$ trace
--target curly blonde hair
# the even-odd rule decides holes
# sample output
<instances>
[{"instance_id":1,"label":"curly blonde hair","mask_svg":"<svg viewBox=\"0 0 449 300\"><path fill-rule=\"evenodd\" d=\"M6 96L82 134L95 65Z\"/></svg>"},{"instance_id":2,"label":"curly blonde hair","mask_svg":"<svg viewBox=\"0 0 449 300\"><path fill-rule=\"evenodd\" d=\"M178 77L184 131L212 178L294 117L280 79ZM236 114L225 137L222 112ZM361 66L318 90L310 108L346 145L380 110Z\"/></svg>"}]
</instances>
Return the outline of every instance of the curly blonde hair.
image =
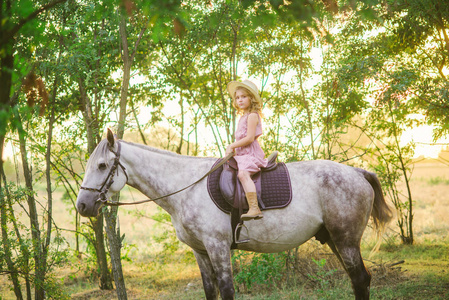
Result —
<instances>
[{"instance_id":1,"label":"curly blonde hair","mask_svg":"<svg viewBox=\"0 0 449 300\"><path fill-rule=\"evenodd\" d=\"M252 92L248 89L244 87L237 87L233 96L233 107L236 109L238 113L242 113L243 111L236 105L235 94L238 90L240 90L244 92L251 99L251 103L249 108L249 112L251 113L255 112L259 114L261 114L263 105L262 101L255 97Z\"/></svg>"}]
</instances>

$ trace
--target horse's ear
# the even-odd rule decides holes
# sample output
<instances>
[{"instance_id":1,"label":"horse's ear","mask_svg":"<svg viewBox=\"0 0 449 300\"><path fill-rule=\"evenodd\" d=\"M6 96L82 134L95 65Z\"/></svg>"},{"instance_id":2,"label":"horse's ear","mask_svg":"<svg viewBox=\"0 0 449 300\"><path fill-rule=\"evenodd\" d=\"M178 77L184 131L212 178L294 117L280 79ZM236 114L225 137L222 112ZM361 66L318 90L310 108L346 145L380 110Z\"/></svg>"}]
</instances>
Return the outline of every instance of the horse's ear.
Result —
<instances>
[{"instance_id":1,"label":"horse's ear","mask_svg":"<svg viewBox=\"0 0 449 300\"><path fill-rule=\"evenodd\" d=\"M113 132L112 133L111 129L108 128L107 133L107 139L109 143L109 146L112 147L114 146L115 140Z\"/></svg>"}]
</instances>

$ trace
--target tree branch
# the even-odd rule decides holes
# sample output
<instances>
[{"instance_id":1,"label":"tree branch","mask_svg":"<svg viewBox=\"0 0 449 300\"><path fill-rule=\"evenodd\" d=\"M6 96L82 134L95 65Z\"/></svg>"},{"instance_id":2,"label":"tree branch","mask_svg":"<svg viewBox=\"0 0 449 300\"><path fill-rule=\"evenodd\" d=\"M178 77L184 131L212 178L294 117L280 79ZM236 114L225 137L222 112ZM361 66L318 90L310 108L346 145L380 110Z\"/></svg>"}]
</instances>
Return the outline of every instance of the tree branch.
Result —
<instances>
[{"instance_id":1,"label":"tree branch","mask_svg":"<svg viewBox=\"0 0 449 300\"><path fill-rule=\"evenodd\" d=\"M135 43L133 51L131 55L131 62L133 62L137 51L138 46L142 38L144 33L146 30L148 26L148 21L147 23L142 29L139 34L138 38Z\"/></svg>"},{"instance_id":2,"label":"tree branch","mask_svg":"<svg viewBox=\"0 0 449 300\"><path fill-rule=\"evenodd\" d=\"M28 22L34 19L35 18L41 13L55 6L60 3L66 2L68 0L56 0L52 2L47 4L36 10L32 13L26 17L19 20L19 22L10 30L5 33L1 41L0 40L0 44L6 44L8 40L12 39L23 26Z\"/></svg>"}]
</instances>

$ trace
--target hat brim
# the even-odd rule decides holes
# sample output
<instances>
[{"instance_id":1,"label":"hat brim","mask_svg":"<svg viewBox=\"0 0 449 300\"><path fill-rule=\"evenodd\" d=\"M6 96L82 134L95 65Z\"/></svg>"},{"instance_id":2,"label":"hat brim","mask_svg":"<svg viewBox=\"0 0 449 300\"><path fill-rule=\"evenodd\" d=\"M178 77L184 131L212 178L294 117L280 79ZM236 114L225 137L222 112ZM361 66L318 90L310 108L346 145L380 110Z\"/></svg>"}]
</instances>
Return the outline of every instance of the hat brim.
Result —
<instances>
[{"instance_id":1,"label":"hat brim","mask_svg":"<svg viewBox=\"0 0 449 300\"><path fill-rule=\"evenodd\" d=\"M262 100L257 90L255 90L250 86L242 82L234 81L228 82L227 89L232 99L235 99L235 92L239 87L243 87L249 90L259 102L262 102Z\"/></svg>"}]
</instances>

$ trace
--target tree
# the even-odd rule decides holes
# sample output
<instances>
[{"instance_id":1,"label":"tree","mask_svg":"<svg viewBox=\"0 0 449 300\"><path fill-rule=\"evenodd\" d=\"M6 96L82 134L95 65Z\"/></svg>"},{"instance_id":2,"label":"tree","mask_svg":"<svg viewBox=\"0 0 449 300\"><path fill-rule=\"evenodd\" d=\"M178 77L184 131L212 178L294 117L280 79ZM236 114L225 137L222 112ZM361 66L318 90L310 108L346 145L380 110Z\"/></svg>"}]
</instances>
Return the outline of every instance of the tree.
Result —
<instances>
[{"instance_id":1,"label":"tree","mask_svg":"<svg viewBox=\"0 0 449 300\"><path fill-rule=\"evenodd\" d=\"M12 125L15 126L14 121L14 110L17 104L16 101L18 89L20 91L21 80L13 82L14 59L15 55L14 53L17 41L16 37L22 34L28 35L31 34L31 28L36 28L35 25L39 23L35 20L41 13L51 9L59 4L68 0L55 0L39 7L35 9L34 2L28 0L16 1L6 0L0 2L0 17L2 21L0 24L0 85L0 138L3 144L8 125L12 121ZM15 85L15 90L12 90L13 84ZM32 12L28 8L33 8ZM17 93L12 97L12 93ZM0 149L1 153L3 153L3 149Z\"/></svg>"},{"instance_id":2,"label":"tree","mask_svg":"<svg viewBox=\"0 0 449 300\"><path fill-rule=\"evenodd\" d=\"M31 28L41 28L42 23L37 21L37 17L44 12L67 0L57 0L42 5L27 1L0 1L0 46L0 129L0 157L3 157L3 148L6 134L9 129L17 130L19 137L22 160L25 176L27 192L28 211L30 220L30 226L33 245L31 254L29 250L21 247L27 267L29 256L33 256L35 268L34 281L36 299L43 299L45 291L44 281L48 270L47 264L48 250L51 234L51 198L48 212L49 218L47 224L46 232L42 237L36 207L36 203L33 193L33 185L27 157L27 151L25 143L25 133L23 125L27 120L20 116L20 103L18 102L23 78L25 74L18 72L17 78L12 77L16 69L23 70L29 68L26 63L20 66L15 65L15 57L18 46L17 37L22 35L32 37ZM10 252L7 232L6 230L8 213L7 208L12 206L11 200L3 170L3 160L0 160L0 189L4 183L3 191L7 191L1 196L2 235L3 241L8 243L3 245L6 253ZM48 97L43 84L38 78L32 78L33 73L29 72L28 79L28 91L30 92L28 105L32 106L34 100L39 99L35 96L38 92L41 102L41 115L45 107ZM8 266L14 274L12 278L15 294L18 299L23 299L17 279L17 268L11 260L7 258ZM21 242L22 236L18 230L12 210L9 208L9 219L13 222L17 237ZM27 296L31 297L29 274L25 273Z\"/></svg>"},{"instance_id":3,"label":"tree","mask_svg":"<svg viewBox=\"0 0 449 300\"><path fill-rule=\"evenodd\" d=\"M417 79L409 86L410 98L410 104L419 108L427 117L427 122L438 126L433 134L435 139L449 133L448 118L449 99L447 91L449 86L448 78L449 60L449 38L448 34L449 24L449 11L447 3L427 0L414 0L388 5L384 8L385 26L389 29L384 35L386 42L380 45L390 57L401 56L407 56L411 59L404 62L404 68L407 68L406 62L412 63Z\"/></svg>"},{"instance_id":4,"label":"tree","mask_svg":"<svg viewBox=\"0 0 449 300\"><path fill-rule=\"evenodd\" d=\"M392 200L398 212L398 223L403 243L413 244L413 199L409 180L411 172L410 166L413 153L413 145L401 146L400 138L404 130L420 123L408 117L419 112L419 107L416 103L415 93L419 85L420 75L416 67L410 67L417 63L416 58L409 53L396 51L395 38L391 34L396 26L386 21L382 26L393 26L390 31L381 30L380 24L371 20L364 19L354 14L347 17L341 25L340 33L334 36L339 66L336 70L336 91L349 100L344 107L332 105L338 114L353 114L359 112L366 118L364 125L352 123L356 128L360 128L362 134L367 136L369 140L363 147L365 153L376 153L374 162L366 158L369 165L379 173ZM398 183L403 180L406 185L406 197L400 196Z\"/></svg>"},{"instance_id":5,"label":"tree","mask_svg":"<svg viewBox=\"0 0 449 300\"><path fill-rule=\"evenodd\" d=\"M82 124L77 125L83 128L82 132L86 132L87 148L87 154L92 153L101 139L105 124L109 121L109 114L115 105L112 100L117 92L116 83L110 79L117 66L116 60L111 60L117 53L115 46L118 40L114 35L117 31L117 19L111 9L114 5L109 1L104 1L96 5L90 4L85 5L75 3L72 9L73 17L67 25L67 30L71 39L67 40L66 47L67 55L64 60L66 68L70 73L70 99L75 107L82 113ZM101 289L113 289L112 278L108 265L104 233L104 217L101 213L98 217L90 219L90 225L95 235L94 243L100 280L99 285ZM100 14L105 18L96 18Z\"/></svg>"},{"instance_id":6,"label":"tree","mask_svg":"<svg viewBox=\"0 0 449 300\"><path fill-rule=\"evenodd\" d=\"M118 139L122 139L125 129L125 123L127 115L128 93L132 65L141 40L147 29L147 24L144 20L142 28L132 48L128 45L127 18L123 11L119 14L119 29L121 44L121 57L123 64L121 89L120 90L120 105L117 135ZM117 295L119 299L127 299L127 295L125 285L122 268L120 250L121 250L123 237L120 234L120 229L117 222L118 206L114 206L112 207L103 209L107 222L106 230L108 237L110 249L111 260L113 271L114 279L116 286ZM113 201L119 201L119 194L114 196Z\"/></svg>"}]
</instances>

